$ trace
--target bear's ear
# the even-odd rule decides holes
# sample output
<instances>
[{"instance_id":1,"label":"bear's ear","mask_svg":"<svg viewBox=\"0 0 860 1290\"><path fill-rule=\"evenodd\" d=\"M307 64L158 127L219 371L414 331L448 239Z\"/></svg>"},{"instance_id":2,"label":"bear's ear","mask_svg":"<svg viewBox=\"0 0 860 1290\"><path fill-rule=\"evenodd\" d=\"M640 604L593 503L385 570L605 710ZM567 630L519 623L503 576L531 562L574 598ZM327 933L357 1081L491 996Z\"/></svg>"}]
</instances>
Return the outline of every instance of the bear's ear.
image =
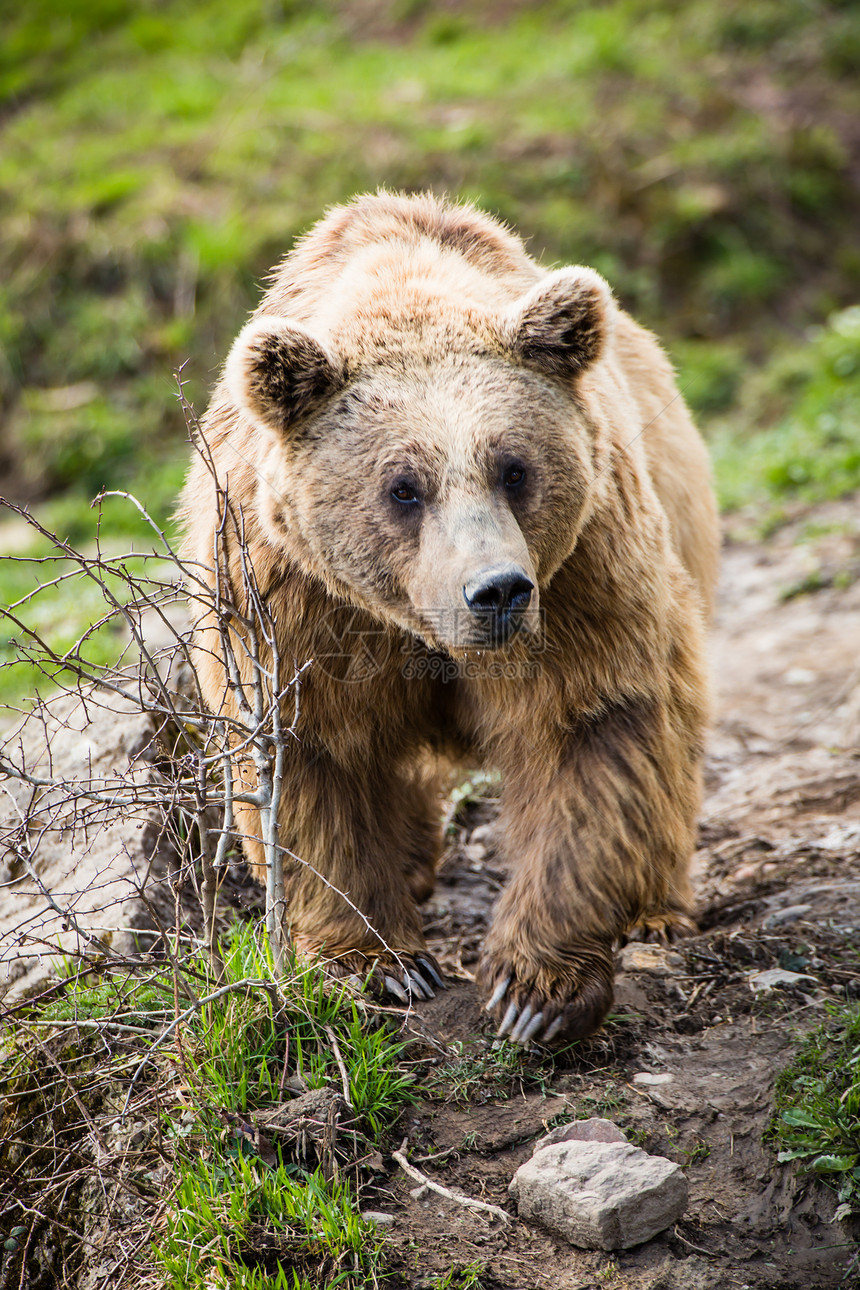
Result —
<instances>
[{"instance_id":1,"label":"bear's ear","mask_svg":"<svg viewBox=\"0 0 860 1290\"><path fill-rule=\"evenodd\" d=\"M555 375L575 376L601 356L613 330L615 307L609 286L599 274L587 267L573 266L553 271L515 304L506 315L504 330L506 343L523 360Z\"/></svg>"},{"instance_id":2,"label":"bear's ear","mask_svg":"<svg viewBox=\"0 0 860 1290\"><path fill-rule=\"evenodd\" d=\"M280 432L309 413L315 404L336 391L344 382L343 366L300 324L276 316L263 316L248 323L239 334L224 365L227 388L234 400L255 419Z\"/></svg>"}]
</instances>

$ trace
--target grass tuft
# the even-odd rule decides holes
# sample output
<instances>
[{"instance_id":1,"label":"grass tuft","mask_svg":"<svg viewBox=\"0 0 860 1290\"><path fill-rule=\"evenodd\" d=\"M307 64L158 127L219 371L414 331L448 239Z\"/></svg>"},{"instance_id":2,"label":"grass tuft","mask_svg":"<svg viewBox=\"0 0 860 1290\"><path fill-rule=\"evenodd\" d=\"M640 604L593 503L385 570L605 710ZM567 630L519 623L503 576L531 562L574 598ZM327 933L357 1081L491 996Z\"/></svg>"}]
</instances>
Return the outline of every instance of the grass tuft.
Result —
<instances>
[{"instance_id":1,"label":"grass tuft","mask_svg":"<svg viewBox=\"0 0 860 1290\"><path fill-rule=\"evenodd\" d=\"M169 1196L152 1242L150 1272L175 1290L246 1287L250 1290L313 1290L375 1286L384 1272L383 1240L360 1215L359 1197L395 1119L414 1099L414 1072L405 1065L405 1041L315 967L293 961L282 979L275 977L265 933L249 922L232 924L222 949L224 976L215 983L199 950L184 953L177 962L181 989L168 962L151 960L113 972L70 975L62 994L6 1023L0 1073L8 1097L0 1153L0 1173L12 1182L13 1205L44 1204L50 1214L54 1190L85 1187L86 1170L79 1168L80 1111L89 1127L105 1113L118 1125L128 1096L136 1140L150 1144L149 1167L132 1164L134 1190L151 1197ZM18 1112L37 1128L39 1170L14 1184L20 1151L15 1116ZM201 1006L164 1041L166 1029L191 996L201 999L231 984L234 989ZM325 1111L290 1111L295 1097L309 1097L321 1089ZM75 1160L72 1185L63 1180L68 1158Z\"/></svg>"},{"instance_id":2,"label":"grass tuft","mask_svg":"<svg viewBox=\"0 0 860 1290\"><path fill-rule=\"evenodd\" d=\"M852 1001L846 1005L831 1006L829 1019L803 1040L793 1061L778 1077L775 1096L776 1115L770 1126L769 1135L779 1148L779 1162L796 1162L799 1169L819 1175L836 1190L840 1203L836 1217L843 1218L860 1211L860 1005Z\"/></svg>"},{"instance_id":3,"label":"grass tuft","mask_svg":"<svg viewBox=\"0 0 860 1290\"><path fill-rule=\"evenodd\" d=\"M382 1257L382 1242L373 1225L362 1219L349 1181L327 1181L319 1171L295 1179L282 1164L270 1169L241 1155L231 1158L185 1160L164 1231L154 1249L156 1263L164 1271L168 1290L208 1290L212 1285L251 1290L303 1290L307 1287L355 1287L375 1284Z\"/></svg>"}]
</instances>

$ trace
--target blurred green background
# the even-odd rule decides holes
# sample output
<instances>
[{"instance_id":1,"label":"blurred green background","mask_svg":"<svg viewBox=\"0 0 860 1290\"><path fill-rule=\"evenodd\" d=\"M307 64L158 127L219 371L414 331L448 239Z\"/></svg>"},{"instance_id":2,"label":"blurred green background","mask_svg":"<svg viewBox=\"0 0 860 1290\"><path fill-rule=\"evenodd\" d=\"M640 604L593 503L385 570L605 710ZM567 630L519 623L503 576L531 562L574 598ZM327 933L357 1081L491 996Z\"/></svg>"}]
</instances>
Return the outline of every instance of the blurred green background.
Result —
<instances>
[{"instance_id":1,"label":"blurred green background","mask_svg":"<svg viewBox=\"0 0 860 1290\"><path fill-rule=\"evenodd\" d=\"M80 0L29 0L3 17L0 71L0 493L31 506L48 526L79 543L91 542L96 520L89 501L102 486L132 488L164 521L180 486L187 447L172 374L183 363L188 395L200 411L228 344L260 293L263 275L326 206L377 185L431 189L473 199L517 227L544 263L586 262L606 274L622 303L661 335L677 365L683 390L712 445L723 507L746 507L760 525L771 525L793 506L860 487L860 10L854 0L610 0L606 3L388 0ZM96 609L72 586L39 596L40 621L55 640L73 640ZM148 544L139 518L130 505L112 500L101 519L104 542ZM0 565L0 600L8 604L34 584L33 566L6 558ZM15 519L0 522L0 552L24 557L45 550ZM0 694L12 697L28 688L21 666L0 672ZM0 628L0 658L15 659L14 631Z\"/></svg>"}]
</instances>

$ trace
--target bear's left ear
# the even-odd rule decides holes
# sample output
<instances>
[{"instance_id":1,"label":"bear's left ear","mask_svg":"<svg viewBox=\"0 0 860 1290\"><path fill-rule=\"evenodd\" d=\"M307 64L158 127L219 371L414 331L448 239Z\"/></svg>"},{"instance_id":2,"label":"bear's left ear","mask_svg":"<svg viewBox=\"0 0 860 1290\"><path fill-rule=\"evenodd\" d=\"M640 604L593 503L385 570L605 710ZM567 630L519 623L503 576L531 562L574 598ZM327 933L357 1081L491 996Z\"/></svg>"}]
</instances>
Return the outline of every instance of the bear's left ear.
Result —
<instances>
[{"instance_id":1,"label":"bear's left ear","mask_svg":"<svg viewBox=\"0 0 860 1290\"><path fill-rule=\"evenodd\" d=\"M509 310L505 319L503 333L505 342L521 359L555 375L576 376L601 356L614 328L615 306L609 286L599 274L587 267L573 266L551 272Z\"/></svg>"},{"instance_id":2,"label":"bear's left ear","mask_svg":"<svg viewBox=\"0 0 860 1290\"><path fill-rule=\"evenodd\" d=\"M255 419L282 433L313 410L314 406L343 385L345 377L342 365L319 340L298 323L275 316L263 316L251 320L238 335L225 364L225 379L232 398Z\"/></svg>"}]
</instances>

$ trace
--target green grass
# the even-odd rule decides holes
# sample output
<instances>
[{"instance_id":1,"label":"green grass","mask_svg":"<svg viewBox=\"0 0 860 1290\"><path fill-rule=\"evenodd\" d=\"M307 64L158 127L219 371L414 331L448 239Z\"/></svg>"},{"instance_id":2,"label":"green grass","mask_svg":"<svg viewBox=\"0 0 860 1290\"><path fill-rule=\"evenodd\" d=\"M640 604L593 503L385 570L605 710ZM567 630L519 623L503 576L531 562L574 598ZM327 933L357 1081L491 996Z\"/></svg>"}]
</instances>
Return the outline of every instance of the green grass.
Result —
<instances>
[{"instance_id":1,"label":"green grass","mask_svg":"<svg viewBox=\"0 0 860 1290\"><path fill-rule=\"evenodd\" d=\"M778 1158L782 1163L795 1162L801 1170L819 1175L836 1190L840 1201L839 1218L860 1211L860 1005L831 1006L829 1019L801 1042L793 1062L778 1076L775 1098L776 1115L768 1132L779 1148Z\"/></svg>"},{"instance_id":2,"label":"green grass","mask_svg":"<svg viewBox=\"0 0 860 1290\"><path fill-rule=\"evenodd\" d=\"M365 1012L352 997L334 988L318 969L290 960L286 970L287 987L278 1009L273 1008L271 992L253 986L230 993L197 1011L183 1028L189 1073L200 1109L241 1112L280 1100L287 1035L289 1068L310 1089L342 1082L331 1041L335 1037L348 1071L348 1096L364 1132L380 1135L413 1097L414 1078L402 1065L403 1043L384 1026L370 1026ZM100 981L72 978L65 994L43 1010L45 1020L70 1021L106 1018L142 1025L172 1009L174 1000L172 976L154 968L148 976L107 977ZM233 923L223 950L224 981L213 982L203 961L195 958L184 966L200 998L220 986L245 982L273 983L276 978L264 931L249 923Z\"/></svg>"},{"instance_id":3,"label":"green grass","mask_svg":"<svg viewBox=\"0 0 860 1290\"><path fill-rule=\"evenodd\" d=\"M310 1089L341 1081L329 1034L336 1036L349 1074L349 1099L364 1130L378 1136L412 1098L413 1077L401 1067L403 1044L384 1027L368 1027L366 1016L355 1001L332 989L320 972L293 964L289 974L292 984L290 996L277 1016L273 1013L270 1001L257 1001L253 1006L236 994L201 1016L194 1029L199 1041L189 1058L201 1096L210 1097L215 1108L243 1112L260 1103L278 1100L278 1085L282 1074L285 1034L289 1035L290 1061ZM246 924L234 927L225 954L226 981L240 981L248 977L271 980L274 970L266 945Z\"/></svg>"},{"instance_id":4,"label":"green grass","mask_svg":"<svg viewBox=\"0 0 860 1290\"><path fill-rule=\"evenodd\" d=\"M526 1086L544 1088L551 1075L555 1058L547 1056L537 1060L520 1046L503 1040L490 1043L482 1040L469 1043L454 1041L450 1046L453 1056L432 1070L426 1081L428 1095L456 1103L480 1105L492 1100L509 1098Z\"/></svg>"},{"instance_id":5,"label":"green grass","mask_svg":"<svg viewBox=\"0 0 860 1290\"><path fill-rule=\"evenodd\" d=\"M838 497L860 487L860 306L854 306L831 315L822 326L811 328L802 343L784 344L764 368L750 371L741 383L733 415L711 423L709 437L721 503L726 510L758 505L763 522L788 502L812 503Z\"/></svg>"},{"instance_id":6,"label":"green grass","mask_svg":"<svg viewBox=\"0 0 860 1290\"><path fill-rule=\"evenodd\" d=\"M474 1261L466 1265L460 1265L453 1267L446 1273L436 1278L430 1283L429 1290L482 1290L487 1269L485 1264L480 1261Z\"/></svg>"},{"instance_id":7,"label":"green grass","mask_svg":"<svg viewBox=\"0 0 860 1290\"><path fill-rule=\"evenodd\" d=\"M283 980L275 978L264 932L249 923L233 924L222 950L225 970L217 984L197 951L181 956L180 1012L188 1008L187 991L200 1000L226 985L237 987L200 1007L185 1021L169 1046L156 1043L175 1014L174 980L169 964L152 962L114 974L71 975L63 995L30 1011L18 1027L7 1019L0 1072L12 1106L25 1103L34 1139L41 1140L39 1124L55 1124L53 1147L61 1160L65 1133L76 1139L74 1092L97 1120L108 1099L120 1108L135 1067L138 1094L154 1079L160 1094L148 1131L165 1144L160 1159L171 1159L173 1177L159 1183L159 1192L171 1198L152 1242L152 1264L167 1286L183 1290L221 1285L260 1290L318 1290L322 1286L376 1286L384 1261L381 1237L358 1213L358 1167L342 1172L295 1153L275 1132L258 1151L255 1136L228 1127L289 1099L296 1087L344 1089L338 1052L347 1075L345 1091L354 1110L338 1139L355 1158L380 1150L395 1119L414 1099L414 1074L405 1063L405 1043L314 968L291 962ZM42 1044L51 1043L64 1070L61 1082L41 1075L32 1021ZM16 1163L14 1133L0 1151L0 1170ZM135 1185L153 1194L142 1166L135 1171ZM40 1148L50 1177L50 1136ZM114 1039L110 1046L97 1038L100 1023ZM20 1201L29 1182L25 1180L13 1195Z\"/></svg>"},{"instance_id":8,"label":"green grass","mask_svg":"<svg viewBox=\"0 0 860 1290\"><path fill-rule=\"evenodd\" d=\"M219 1283L256 1290L340 1285L356 1287L373 1284L382 1259L381 1242L373 1226L360 1218L353 1186L344 1179L327 1179L319 1168L311 1171L285 1157L276 1141L277 1163L263 1163L243 1136L232 1146L223 1142L223 1112L250 1114L256 1109L284 1101L281 1085L286 1061L308 1089L342 1084L332 1040L334 1036L348 1074L348 1092L359 1132L367 1135L367 1144L379 1144L392 1121L413 1098L414 1076L403 1067L404 1044L384 1027L373 1027L353 1000L331 989L319 972L293 963L285 999L276 1012L269 995L253 992L231 994L202 1009L185 1040L187 1073L196 1117L192 1125L175 1125L183 1137L178 1160L180 1183L168 1213L166 1230L153 1249L155 1260L175 1290L191 1290ZM234 926L224 956L226 981L273 980L271 958L264 938L248 925Z\"/></svg>"},{"instance_id":9,"label":"green grass","mask_svg":"<svg viewBox=\"0 0 860 1290\"><path fill-rule=\"evenodd\" d=\"M73 681L76 666L95 676L136 658L130 648L131 633L122 608L157 596L176 599L179 574L162 542L130 499L106 497L95 510L72 492L39 507L38 526L17 515L1 530L16 550L0 559L0 705L13 705L36 694L47 696L61 681Z\"/></svg>"},{"instance_id":10,"label":"green grass","mask_svg":"<svg viewBox=\"0 0 860 1290\"><path fill-rule=\"evenodd\" d=\"M156 1264L164 1274L167 1290L206 1290L214 1284L245 1290L314 1290L318 1287L357 1287L376 1284L376 1273L382 1261L381 1239L373 1225L360 1218L353 1190L347 1181L327 1181L318 1170L297 1180L281 1165L268 1169L240 1155L230 1159L188 1159L181 1165L180 1180L170 1207L166 1231L154 1249Z\"/></svg>"},{"instance_id":11,"label":"green grass","mask_svg":"<svg viewBox=\"0 0 860 1290\"><path fill-rule=\"evenodd\" d=\"M856 338L847 334L860 291L848 123L860 107L855 69L860 33L855 7L837 0L692 0L686 5L615 0L598 7L562 0L507 5L499 17L481 0L442 13L428 0L383 0L359 19L347 0L283 0L236 7L225 0L165 1L155 8L121 0L98 0L71 11L57 0L33 0L7 17L0 57L0 403L13 496L32 498L48 526L86 546L94 537L89 502L103 486L132 488L162 523L172 510L188 449L172 373L184 363L190 398L202 410L216 370L271 265L327 205L379 185L435 189L474 199L519 227L546 263L587 262L606 273L623 303L663 335L679 363L682 387L710 436L723 506L759 506L769 522L789 503L819 500L858 487ZM63 643L76 639L96 608L69 584L40 598L39 621ZM148 540L132 510L112 503L101 522L103 539ZM0 698L13 703L33 688L32 672L24 663L0 676ZM29 589L19 567L0 562L0 603ZM103 636L98 660L107 662L116 643ZM16 658L8 633L0 645L5 661Z\"/></svg>"}]
</instances>

